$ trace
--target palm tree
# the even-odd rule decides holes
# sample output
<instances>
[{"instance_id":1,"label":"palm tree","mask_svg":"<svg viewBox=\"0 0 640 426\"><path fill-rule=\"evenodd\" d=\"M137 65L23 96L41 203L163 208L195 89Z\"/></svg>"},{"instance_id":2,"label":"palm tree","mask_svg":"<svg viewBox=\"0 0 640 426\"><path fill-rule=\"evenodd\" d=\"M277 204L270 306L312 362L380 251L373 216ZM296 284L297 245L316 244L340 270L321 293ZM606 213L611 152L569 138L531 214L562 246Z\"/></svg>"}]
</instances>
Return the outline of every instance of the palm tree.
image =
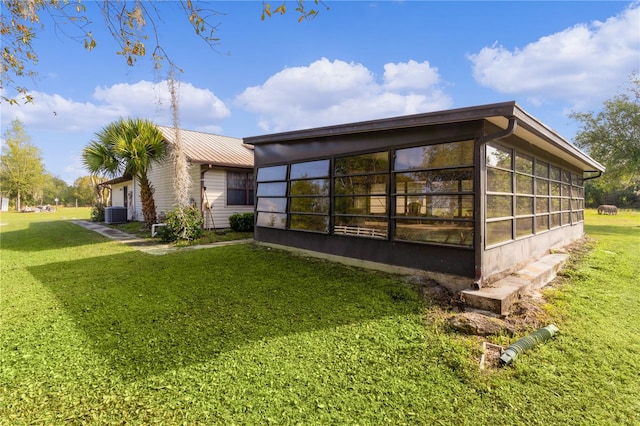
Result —
<instances>
[{"instance_id":1,"label":"palm tree","mask_svg":"<svg viewBox=\"0 0 640 426\"><path fill-rule=\"evenodd\" d=\"M167 153L167 146L159 129L149 120L128 118L119 120L108 125L96 134L97 139L90 142L88 146L84 148L82 155L84 165L94 175L101 174L113 177L129 175L137 179L140 185L140 191L144 221L149 227L156 222L156 210L153 196L154 190L148 178L148 172L152 164L162 161Z\"/></svg>"}]
</instances>

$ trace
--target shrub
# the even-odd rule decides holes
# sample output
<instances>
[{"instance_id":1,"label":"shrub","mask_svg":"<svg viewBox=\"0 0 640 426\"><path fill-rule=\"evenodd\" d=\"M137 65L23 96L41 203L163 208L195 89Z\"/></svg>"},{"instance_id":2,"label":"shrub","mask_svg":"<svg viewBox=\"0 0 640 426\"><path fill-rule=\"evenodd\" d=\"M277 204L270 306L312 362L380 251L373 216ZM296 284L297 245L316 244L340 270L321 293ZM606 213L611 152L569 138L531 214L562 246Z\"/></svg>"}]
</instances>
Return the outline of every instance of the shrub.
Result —
<instances>
[{"instance_id":1,"label":"shrub","mask_svg":"<svg viewBox=\"0 0 640 426\"><path fill-rule=\"evenodd\" d=\"M92 207L91 214L91 220L94 222L104 222L105 220L105 206L102 204L97 204Z\"/></svg>"},{"instance_id":2,"label":"shrub","mask_svg":"<svg viewBox=\"0 0 640 426\"><path fill-rule=\"evenodd\" d=\"M203 218L199 210L194 207L178 207L173 210L167 212L165 222L166 226L159 229L158 234L160 238L163 242L172 242L180 240L193 240L199 238L203 232Z\"/></svg>"},{"instance_id":3,"label":"shrub","mask_svg":"<svg viewBox=\"0 0 640 426\"><path fill-rule=\"evenodd\" d=\"M249 232L253 231L254 223L254 213L250 212L248 213L238 213L234 214L229 217L229 223L232 230L236 232Z\"/></svg>"}]
</instances>

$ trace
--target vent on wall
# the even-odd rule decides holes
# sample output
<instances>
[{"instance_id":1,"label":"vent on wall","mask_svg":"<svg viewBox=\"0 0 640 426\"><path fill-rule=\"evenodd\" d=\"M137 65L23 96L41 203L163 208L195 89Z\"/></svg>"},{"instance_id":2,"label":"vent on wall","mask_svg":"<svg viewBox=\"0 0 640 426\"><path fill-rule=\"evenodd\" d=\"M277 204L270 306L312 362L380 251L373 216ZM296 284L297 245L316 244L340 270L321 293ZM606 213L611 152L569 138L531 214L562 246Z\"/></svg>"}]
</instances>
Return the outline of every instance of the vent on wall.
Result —
<instances>
[{"instance_id":1,"label":"vent on wall","mask_svg":"<svg viewBox=\"0 0 640 426\"><path fill-rule=\"evenodd\" d=\"M127 208L120 206L113 206L105 208L105 223L108 224L127 223Z\"/></svg>"}]
</instances>

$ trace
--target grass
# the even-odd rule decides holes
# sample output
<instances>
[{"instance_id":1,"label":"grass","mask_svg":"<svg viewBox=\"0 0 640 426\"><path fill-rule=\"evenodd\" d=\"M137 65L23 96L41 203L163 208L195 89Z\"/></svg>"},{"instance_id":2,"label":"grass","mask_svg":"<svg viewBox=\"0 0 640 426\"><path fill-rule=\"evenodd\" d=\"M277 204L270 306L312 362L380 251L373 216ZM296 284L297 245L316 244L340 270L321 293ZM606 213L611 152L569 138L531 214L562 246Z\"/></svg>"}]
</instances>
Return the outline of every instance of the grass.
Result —
<instances>
[{"instance_id":1,"label":"grass","mask_svg":"<svg viewBox=\"0 0 640 426\"><path fill-rule=\"evenodd\" d=\"M2 280L0 290L0 424L369 424L632 425L640 423L640 298L637 285L640 274L640 213L623 211L617 216L598 216L589 210L587 222L593 248L582 253L568 268L559 284L547 291L546 311L562 332L556 338L519 357L511 368L482 372L477 368L478 340L449 331L428 301L422 301L401 278L292 255L248 244L150 257L62 219L83 214L71 211L42 214L2 213L0 232ZM513 340L498 336L494 341L505 344Z\"/></svg>"},{"instance_id":2,"label":"grass","mask_svg":"<svg viewBox=\"0 0 640 426\"><path fill-rule=\"evenodd\" d=\"M179 247L208 244L220 242L253 238L253 232L237 232L227 229L223 230L204 230L203 235L200 237L192 241L180 241L173 244ZM127 223L106 225L112 228L121 230L128 233L160 243L160 238L152 238L150 229L146 228L144 223L140 222L129 222Z\"/></svg>"}]
</instances>

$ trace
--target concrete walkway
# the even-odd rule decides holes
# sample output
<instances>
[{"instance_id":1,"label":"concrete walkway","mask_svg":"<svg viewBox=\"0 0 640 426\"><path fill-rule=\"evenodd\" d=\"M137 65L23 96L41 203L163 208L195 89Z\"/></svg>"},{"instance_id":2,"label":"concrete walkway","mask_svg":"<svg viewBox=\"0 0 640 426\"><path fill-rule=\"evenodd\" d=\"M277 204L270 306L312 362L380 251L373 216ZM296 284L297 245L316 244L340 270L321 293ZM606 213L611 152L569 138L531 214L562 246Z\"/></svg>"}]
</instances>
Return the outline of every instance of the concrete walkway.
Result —
<instances>
[{"instance_id":1,"label":"concrete walkway","mask_svg":"<svg viewBox=\"0 0 640 426\"><path fill-rule=\"evenodd\" d=\"M113 228L96 223L82 220L72 220L71 222L75 224L98 233L113 240L118 241L130 247L151 255L164 255L172 252L185 251L208 248L239 244L245 244L255 241L252 239L246 239L229 241L200 245L181 247L175 247L171 245L157 242L157 240L151 240L138 237Z\"/></svg>"}]
</instances>

